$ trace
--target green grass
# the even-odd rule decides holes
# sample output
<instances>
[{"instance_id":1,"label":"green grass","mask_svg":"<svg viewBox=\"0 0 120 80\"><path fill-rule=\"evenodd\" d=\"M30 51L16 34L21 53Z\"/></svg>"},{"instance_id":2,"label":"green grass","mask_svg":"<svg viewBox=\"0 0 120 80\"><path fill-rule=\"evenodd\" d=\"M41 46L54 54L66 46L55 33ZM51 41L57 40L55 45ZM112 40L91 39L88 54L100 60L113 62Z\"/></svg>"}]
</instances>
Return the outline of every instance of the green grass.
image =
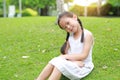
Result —
<instances>
[{"instance_id":1,"label":"green grass","mask_svg":"<svg viewBox=\"0 0 120 80\"><path fill-rule=\"evenodd\" d=\"M40 72L50 59L60 54L59 50L61 46L65 39L65 32L60 29L55 24L56 17L24 17L22 18L0 18L0 80L33 80L38 76ZM95 67L92 73L83 79L81 80L120 80L120 30L120 18L109 18L87 17L89 18L80 17L83 23L84 27L91 31L93 34L95 38L95 44L93 50L93 61L95 65ZM24 56L28 56L28 58L21 58ZM61 80L65 80L67 79L63 79Z\"/></svg>"}]
</instances>

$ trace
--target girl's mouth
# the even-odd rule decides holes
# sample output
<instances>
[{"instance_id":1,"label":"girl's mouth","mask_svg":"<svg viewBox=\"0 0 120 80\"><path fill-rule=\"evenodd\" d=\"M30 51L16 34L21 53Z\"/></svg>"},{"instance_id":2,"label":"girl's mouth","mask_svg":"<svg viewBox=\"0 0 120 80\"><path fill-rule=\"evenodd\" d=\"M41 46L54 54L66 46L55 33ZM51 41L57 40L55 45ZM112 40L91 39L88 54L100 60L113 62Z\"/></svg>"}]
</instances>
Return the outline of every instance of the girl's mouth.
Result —
<instances>
[{"instance_id":1,"label":"girl's mouth","mask_svg":"<svg viewBox=\"0 0 120 80\"><path fill-rule=\"evenodd\" d=\"M73 25L70 31L72 32L73 30Z\"/></svg>"}]
</instances>

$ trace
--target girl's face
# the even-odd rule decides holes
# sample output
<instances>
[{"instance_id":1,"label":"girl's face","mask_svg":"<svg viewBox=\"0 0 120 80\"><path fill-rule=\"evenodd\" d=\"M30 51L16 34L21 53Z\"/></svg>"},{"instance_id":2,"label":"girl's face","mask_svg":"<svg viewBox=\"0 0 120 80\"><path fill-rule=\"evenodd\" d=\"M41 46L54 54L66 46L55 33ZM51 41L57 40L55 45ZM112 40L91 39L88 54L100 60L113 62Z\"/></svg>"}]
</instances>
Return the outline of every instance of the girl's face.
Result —
<instances>
[{"instance_id":1,"label":"girl's face","mask_svg":"<svg viewBox=\"0 0 120 80\"><path fill-rule=\"evenodd\" d=\"M80 26L77 20L77 17L71 17L73 18L67 17L62 17L60 20L59 25L60 23L61 28L70 33L76 33L80 28Z\"/></svg>"}]
</instances>

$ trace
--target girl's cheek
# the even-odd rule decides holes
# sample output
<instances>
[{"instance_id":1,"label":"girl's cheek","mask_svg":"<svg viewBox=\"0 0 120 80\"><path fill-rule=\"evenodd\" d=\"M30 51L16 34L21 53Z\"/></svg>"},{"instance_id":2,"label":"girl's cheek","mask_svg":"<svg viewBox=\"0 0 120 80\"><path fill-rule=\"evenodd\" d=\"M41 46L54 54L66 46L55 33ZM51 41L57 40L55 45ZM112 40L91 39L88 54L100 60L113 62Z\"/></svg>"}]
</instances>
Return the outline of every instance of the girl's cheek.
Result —
<instances>
[{"instance_id":1,"label":"girl's cheek","mask_svg":"<svg viewBox=\"0 0 120 80\"><path fill-rule=\"evenodd\" d=\"M70 32L70 30L66 30L66 32Z\"/></svg>"},{"instance_id":2,"label":"girl's cheek","mask_svg":"<svg viewBox=\"0 0 120 80\"><path fill-rule=\"evenodd\" d=\"M67 30L65 31L69 32L71 31Z\"/></svg>"}]
</instances>

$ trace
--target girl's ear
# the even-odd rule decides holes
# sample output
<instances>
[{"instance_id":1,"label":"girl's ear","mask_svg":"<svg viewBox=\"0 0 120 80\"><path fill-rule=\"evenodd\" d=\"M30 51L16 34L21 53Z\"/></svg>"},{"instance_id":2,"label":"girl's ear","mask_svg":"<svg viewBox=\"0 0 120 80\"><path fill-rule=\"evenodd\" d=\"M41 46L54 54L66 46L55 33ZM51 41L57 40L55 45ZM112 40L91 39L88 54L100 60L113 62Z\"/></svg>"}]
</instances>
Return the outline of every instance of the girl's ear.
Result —
<instances>
[{"instance_id":1,"label":"girl's ear","mask_svg":"<svg viewBox=\"0 0 120 80\"><path fill-rule=\"evenodd\" d=\"M73 15L73 19L77 20L77 17L74 13Z\"/></svg>"}]
</instances>

